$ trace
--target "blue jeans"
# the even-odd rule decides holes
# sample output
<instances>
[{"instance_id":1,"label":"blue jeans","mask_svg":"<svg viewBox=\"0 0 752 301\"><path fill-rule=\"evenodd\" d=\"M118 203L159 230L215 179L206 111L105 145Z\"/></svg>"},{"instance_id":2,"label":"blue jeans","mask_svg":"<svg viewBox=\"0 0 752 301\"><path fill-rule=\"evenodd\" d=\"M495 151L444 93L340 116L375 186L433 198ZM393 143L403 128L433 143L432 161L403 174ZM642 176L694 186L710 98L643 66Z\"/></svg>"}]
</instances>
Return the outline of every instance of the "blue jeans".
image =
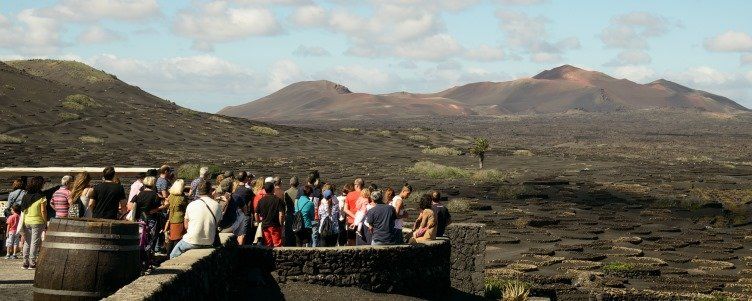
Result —
<instances>
[{"instance_id":1,"label":"blue jeans","mask_svg":"<svg viewBox=\"0 0 752 301\"><path fill-rule=\"evenodd\" d=\"M320 245L320 239L319 226L318 221L312 221L312 247L319 247Z\"/></svg>"},{"instance_id":2,"label":"blue jeans","mask_svg":"<svg viewBox=\"0 0 752 301\"><path fill-rule=\"evenodd\" d=\"M170 254L170 259L180 256L180 255L189 250L194 249L209 248L212 246L208 245L197 245L189 243L181 239L174 247L171 253Z\"/></svg>"}]
</instances>

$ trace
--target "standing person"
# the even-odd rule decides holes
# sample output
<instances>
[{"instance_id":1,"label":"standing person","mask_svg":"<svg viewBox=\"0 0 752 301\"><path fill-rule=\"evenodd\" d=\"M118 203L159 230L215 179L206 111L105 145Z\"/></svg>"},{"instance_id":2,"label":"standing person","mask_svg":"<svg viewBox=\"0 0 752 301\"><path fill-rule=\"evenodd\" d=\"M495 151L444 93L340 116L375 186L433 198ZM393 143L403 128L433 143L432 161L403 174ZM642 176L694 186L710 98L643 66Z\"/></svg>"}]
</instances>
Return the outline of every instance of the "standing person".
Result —
<instances>
[{"instance_id":1,"label":"standing person","mask_svg":"<svg viewBox=\"0 0 752 301\"><path fill-rule=\"evenodd\" d=\"M395 222L395 243L400 244L404 243L404 238L402 232L404 225L404 219L410 217L404 207L404 201L408 199L412 192L412 186L406 183L405 183L400 192L399 195L395 196L391 199L390 205L395 208L395 210L397 213L397 219ZM391 188L386 189L391 191Z\"/></svg>"},{"instance_id":2,"label":"standing person","mask_svg":"<svg viewBox=\"0 0 752 301\"><path fill-rule=\"evenodd\" d=\"M414 225L412 236L410 240L410 244L422 243L426 241L435 240L437 233L437 226L434 211L431 209L432 205L432 196L427 194L423 195L419 203L419 208L421 211Z\"/></svg>"},{"instance_id":3,"label":"standing person","mask_svg":"<svg viewBox=\"0 0 752 301\"><path fill-rule=\"evenodd\" d=\"M436 191L433 191L431 196L432 204L432 208L436 222L436 236L443 237L445 232L446 227L451 223L451 216L447 208L441 203L442 199L440 192Z\"/></svg>"},{"instance_id":4,"label":"standing person","mask_svg":"<svg viewBox=\"0 0 752 301\"><path fill-rule=\"evenodd\" d=\"M24 180L22 178L18 178L13 180L12 185L12 191L8 195L5 212L5 216L7 217L13 214L12 210L12 206L15 204L20 205L22 199L26 192L25 189L26 185Z\"/></svg>"},{"instance_id":5,"label":"standing person","mask_svg":"<svg viewBox=\"0 0 752 301\"><path fill-rule=\"evenodd\" d=\"M6 259L18 259L17 255L20 235L18 227L20 215L20 205L14 203L11 208L12 214L7 218L6 222L7 226L6 231L7 236L6 243Z\"/></svg>"},{"instance_id":6,"label":"standing person","mask_svg":"<svg viewBox=\"0 0 752 301\"><path fill-rule=\"evenodd\" d=\"M23 256L24 258L23 269L36 269L36 259L39 253L42 233L47 221L47 199L42 190L44 183L44 179L40 176L36 176L31 178L26 189L27 193L23 197L20 208L23 213L23 225L24 239Z\"/></svg>"},{"instance_id":7,"label":"standing person","mask_svg":"<svg viewBox=\"0 0 752 301\"><path fill-rule=\"evenodd\" d=\"M168 199L170 194L169 189L171 186L171 182L173 175L173 169L168 165L162 165L159 170L159 177L156 182L155 189L159 197L161 204L161 210L154 215L157 222L157 228L159 232L157 234L155 250L158 253L165 253L165 244L164 236L160 235L166 223L167 218L165 209L169 207Z\"/></svg>"},{"instance_id":8,"label":"standing person","mask_svg":"<svg viewBox=\"0 0 752 301\"><path fill-rule=\"evenodd\" d=\"M309 185L305 185L302 190L303 194L298 199L295 205L295 215L299 212L302 214L303 222L302 229L295 233L296 239L296 245L299 247L307 247L311 246L312 234L312 223L314 216L314 204L310 198L314 189Z\"/></svg>"},{"instance_id":9,"label":"standing person","mask_svg":"<svg viewBox=\"0 0 752 301\"><path fill-rule=\"evenodd\" d=\"M217 238L217 227L218 223L221 218L221 209L219 203L214 200L210 197L212 187L210 181L202 180L197 187L197 191L199 198L195 201L189 203L186 209L184 224L187 232L183 237L175 246L170 254L170 258L174 258L191 249L204 248L211 248Z\"/></svg>"},{"instance_id":10,"label":"standing person","mask_svg":"<svg viewBox=\"0 0 752 301\"><path fill-rule=\"evenodd\" d=\"M67 217L68 215L70 205L69 203L70 193L70 189L72 177L68 175L62 177L61 181L61 185L59 189L54 192L51 199L52 208L54 209L54 218L60 218Z\"/></svg>"},{"instance_id":11,"label":"standing person","mask_svg":"<svg viewBox=\"0 0 752 301\"><path fill-rule=\"evenodd\" d=\"M397 214L394 207L384 204L383 200L387 199L381 195L382 193L377 190L370 195L374 202L374 206L365 214L364 223L368 228L371 233L371 245L392 245L395 241L395 222L397 218Z\"/></svg>"},{"instance_id":12,"label":"standing person","mask_svg":"<svg viewBox=\"0 0 752 301\"><path fill-rule=\"evenodd\" d=\"M364 226L363 228L363 220L367 212L371 207L372 200L371 199L371 191L368 187L361 190L361 195L356 202L356 214L354 224L352 225L356 230L356 245L371 245L370 236L370 232L366 231Z\"/></svg>"},{"instance_id":13,"label":"standing person","mask_svg":"<svg viewBox=\"0 0 752 301\"><path fill-rule=\"evenodd\" d=\"M215 199L220 205L222 216L219 223L219 227L222 233L232 233L235 235L239 245L243 245L245 243L246 231L248 227L248 220L242 210L238 200L234 199L231 192L234 181L230 176L221 181L219 188L215 192Z\"/></svg>"},{"instance_id":14,"label":"standing person","mask_svg":"<svg viewBox=\"0 0 752 301\"><path fill-rule=\"evenodd\" d=\"M156 182L155 188L158 195L161 200L166 200L169 196L169 189L171 186L170 179L171 175L171 168L167 165L163 165L159 170L159 177Z\"/></svg>"},{"instance_id":15,"label":"standing person","mask_svg":"<svg viewBox=\"0 0 752 301\"><path fill-rule=\"evenodd\" d=\"M91 217L91 212L89 209L89 202L93 189L91 186L91 175L87 172L80 172L75 177L68 202L69 202L69 209L68 216L73 217Z\"/></svg>"},{"instance_id":16,"label":"standing person","mask_svg":"<svg viewBox=\"0 0 752 301\"><path fill-rule=\"evenodd\" d=\"M361 190L363 189L364 181L360 178L356 178L353 183L353 189L346 195L345 206L344 211L346 215L346 221L348 226L347 235L348 240L347 245L353 246L356 242L356 230L354 225L354 221L357 210L356 206L361 194Z\"/></svg>"},{"instance_id":17,"label":"standing person","mask_svg":"<svg viewBox=\"0 0 752 301\"><path fill-rule=\"evenodd\" d=\"M330 188L323 191L322 199L318 208L319 224L319 230L321 241L321 246L328 247L332 247L336 246L338 237L340 230L339 224L340 214L338 202L338 199L334 197L333 190Z\"/></svg>"},{"instance_id":18,"label":"standing person","mask_svg":"<svg viewBox=\"0 0 752 301\"><path fill-rule=\"evenodd\" d=\"M248 186L246 184L248 180L248 173L245 171L241 171L236 174L236 187L232 194L232 200L237 208L236 212L240 217L244 219L241 224L243 233L249 233L249 228L252 228L253 212L249 211L252 209L248 205L254 196L252 189ZM242 240L238 240L239 245L245 244L245 235Z\"/></svg>"},{"instance_id":19,"label":"standing person","mask_svg":"<svg viewBox=\"0 0 752 301\"><path fill-rule=\"evenodd\" d=\"M185 233L185 228L183 223L185 215L185 211L188 204L188 200L183 193L185 186L184 180L178 179L173 184L169 191L170 195L168 199L169 206L168 211L168 220L165 224L165 228L164 230L168 235L166 243L167 247L167 254L171 253L173 247L182 237Z\"/></svg>"},{"instance_id":20,"label":"standing person","mask_svg":"<svg viewBox=\"0 0 752 301\"><path fill-rule=\"evenodd\" d=\"M260 200L266 193L263 187L265 182L263 177L260 177L254 181L253 186L253 190L254 196L251 209L255 212L257 205Z\"/></svg>"},{"instance_id":21,"label":"standing person","mask_svg":"<svg viewBox=\"0 0 752 301\"><path fill-rule=\"evenodd\" d=\"M143 180L146 176L146 172L140 172L137 176L136 180L134 181L130 187L129 194L126 200L128 202L129 202L140 192L142 187L143 187Z\"/></svg>"},{"instance_id":22,"label":"standing person","mask_svg":"<svg viewBox=\"0 0 752 301\"><path fill-rule=\"evenodd\" d=\"M255 215L255 219L259 224L262 229L264 244L265 245L273 248L282 246L282 235L283 231L282 226L285 221L285 206L283 201L274 194L275 187L274 183L269 182L264 184L265 185L264 189L266 194L259 202Z\"/></svg>"},{"instance_id":23,"label":"standing person","mask_svg":"<svg viewBox=\"0 0 752 301\"><path fill-rule=\"evenodd\" d=\"M275 196L281 200L284 200L284 196L285 192L282 187L282 181L281 177L277 176L273 177L274 183L274 190L273 192Z\"/></svg>"},{"instance_id":24,"label":"standing person","mask_svg":"<svg viewBox=\"0 0 752 301\"><path fill-rule=\"evenodd\" d=\"M191 201L197 198L198 196L197 191L197 187L199 183L203 180L209 180L209 176L208 174L209 168L205 166L201 166L199 172L199 176L190 183L189 197Z\"/></svg>"},{"instance_id":25,"label":"standing person","mask_svg":"<svg viewBox=\"0 0 752 301\"><path fill-rule=\"evenodd\" d=\"M132 200L135 219L141 226L141 239L139 244L143 268L145 269L154 263L154 259L157 237L159 232L157 223L161 202L155 188L156 178L150 176L143 179L143 186L140 192Z\"/></svg>"},{"instance_id":26,"label":"standing person","mask_svg":"<svg viewBox=\"0 0 752 301\"><path fill-rule=\"evenodd\" d=\"M284 200L286 211L286 216L284 226L284 246L295 246L296 244L295 234L292 229L292 223L294 216L295 211L294 207L297 200L299 181L297 177L293 176L289 180L290 188L284 192Z\"/></svg>"},{"instance_id":27,"label":"standing person","mask_svg":"<svg viewBox=\"0 0 752 301\"><path fill-rule=\"evenodd\" d=\"M123 186L112 181L115 177L115 171L114 167L106 167L103 171L103 182L95 186L90 196L88 207L91 210L93 218L114 219L119 219L119 212L125 211L126 206L125 193Z\"/></svg>"},{"instance_id":28,"label":"standing person","mask_svg":"<svg viewBox=\"0 0 752 301\"><path fill-rule=\"evenodd\" d=\"M338 229L340 230L338 236L338 246L347 246L347 225L344 210L346 206L346 197L348 193L354 189L352 183L347 183L344 187L342 191L340 196L337 196L339 213Z\"/></svg>"}]
</instances>

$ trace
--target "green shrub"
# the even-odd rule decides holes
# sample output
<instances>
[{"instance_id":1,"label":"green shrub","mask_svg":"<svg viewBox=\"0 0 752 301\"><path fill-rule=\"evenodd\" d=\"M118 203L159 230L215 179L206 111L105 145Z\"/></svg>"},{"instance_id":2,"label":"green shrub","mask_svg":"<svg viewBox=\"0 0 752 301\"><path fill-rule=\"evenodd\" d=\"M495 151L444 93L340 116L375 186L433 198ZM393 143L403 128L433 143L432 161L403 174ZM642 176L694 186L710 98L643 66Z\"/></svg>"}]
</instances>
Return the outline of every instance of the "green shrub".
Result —
<instances>
[{"instance_id":1,"label":"green shrub","mask_svg":"<svg viewBox=\"0 0 752 301\"><path fill-rule=\"evenodd\" d=\"M423 142L428 140L428 137L421 135L409 135L407 138L410 140L419 142Z\"/></svg>"},{"instance_id":2,"label":"green shrub","mask_svg":"<svg viewBox=\"0 0 752 301\"><path fill-rule=\"evenodd\" d=\"M533 156L534 154L532 151L524 149L519 149L521 150L514 150L513 153L514 156Z\"/></svg>"},{"instance_id":3,"label":"green shrub","mask_svg":"<svg viewBox=\"0 0 752 301\"><path fill-rule=\"evenodd\" d=\"M486 278L484 296L489 299L499 300L520 301L527 300L529 295L530 284L516 279Z\"/></svg>"},{"instance_id":4,"label":"green shrub","mask_svg":"<svg viewBox=\"0 0 752 301\"><path fill-rule=\"evenodd\" d=\"M59 113L60 120L67 121L76 120L80 118L80 115L75 113L63 112Z\"/></svg>"},{"instance_id":5,"label":"green shrub","mask_svg":"<svg viewBox=\"0 0 752 301\"><path fill-rule=\"evenodd\" d=\"M351 133L356 133L360 132L360 130L356 128L341 128L340 131Z\"/></svg>"},{"instance_id":6,"label":"green shrub","mask_svg":"<svg viewBox=\"0 0 752 301\"><path fill-rule=\"evenodd\" d=\"M446 205L447 209L451 212L466 212L470 211L470 206L471 202L469 199L463 198L455 198L450 200L449 200Z\"/></svg>"},{"instance_id":7,"label":"green shrub","mask_svg":"<svg viewBox=\"0 0 752 301\"><path fill-rule=\"evenodd\" d=\"M86 95L80 94L74 94L66 97L62 102L63 107L73 110L82 110L89 107L101 107L98 103L90 97Z\"/></svg>"},{"instance_id":8,"label":"green shrub","mask_svg":"<svg viewBox=\"0 0 752 301\"><path fill-rule=\"evenodd\" d=\"M225 118L220 117L215 115L211 115L213 116L209 117L210 120L222 123L231 123L231 121Z\"/></svg>"},{"instance_id":9,"label":"green shrub","mask_svg":"<svg viewBox=\"0 0 752 301\"><path fill-rule=\"evenodd\" d=\"M15 87L13 85L9 84L5 84L3 87L8 90L15 90Z\"/></svg>"},{"instance_id":10,"label":"green shrub","mask_svg":"<svg viewBox=\"0 0 752 301\"><path fill-rule=\"evenodd\" d=\"M261 126L252 126L251 129L253 131L260 134L270 136L275 136L279 135L279 131L276 130L269 127Z\"/></svg>"},{"instance_id":11,"label":"green shrub","mask_svg":"<svg viewBox=\"0 0 752 301\"><path fill-rule=\"evenodd\" d=\"M374 132L373 131L373 135L381 137L390 137L391 135L391 131L387 130L383 130Z\"/></svg>"},{"instance_id":12,"label":"green shrub","mask_svg":"<svg viewBox=\"0 0 752 301\"><path fill-rule=\"evenodd\" d=\"M16 137L4 134L0 134L0 143L5 144L20 144L25 142L25 140L21 138Z\"/></svg>"},{"instance_id":13,"label":"green shrub","mask_svg":"<svg viewBox=\"0 0 752 301\"><path fill-rule=\"evenodd\" d=\"M427 176L431 178L440 179L453 179L466 178L471 174L467 171L456 167L452 167L434 163L429 161L420 161L415 164L409 171L414 173L421 174Z\"/></svg>"},{"instance_id":14,"label":"green shrub","mask_svg":"<svg viewBox=\"0 0 752 301\"><path fill-rule=\"evenodd\" d=\"M431 192L428 190L414 190L405 202L406 206L409 206L409 204L412 204L412 207L417 208L416 206L418 205L420 200L422 196Z\"/></svg>"},{"instance_id":15,"label":"green shrub","mask_svg":"<svg viewBox=\"0 0 752 301\"><path fill-rule=\"evenodd\" d=\"M200 115L199 114L198 112L190 109L184 108L180 108L176 110L179 113L183 115L196 116Z\"/></svg>"},{"instance_id":16,"label":"green shrub","mask_svg":"<svg viewBox=\"0 0 752 301\"><path fill-rule=\"evenodd\" d=\"M426 148L421 151L425 154L435 155L446 156L457 156L462 154L462 152L456 149L447 147L439 147L437 148Z\"/></svg>"},{"instance_id":17,"label":"green shrub","mask_svg":"<svg viewBox=\"0 0 752 301\"><path fill-rule=\"evenodd\" d=\"M606 272L616 272L629 271L633 269L634 269L634 265L629 263L619 262L612 262L607 264L602 267L602 270Z\"/></svg>"},{"instance_id":18,"label":"green shrub","mask_svg":"<svg viewBox=\"0 0 752 301\"><path fill-rule=\"evenodd\" d=\"M221 172L221 168L216 165L210 165L188 164L181 164L177 169L177 178L183 178L181 179L191 180L197 178L199 174L201 166L205 166L209 168L209 174L212 175L218 174Z\"/></svg>"},{"instance_id":19,"label":"green shrub","mask_svg":"<svg viewBox=\"0 0 752 301\"><path fill-rule=\"evenodd\" d=\"M525 191L524 187L520 185L503 185L498 188L497 192L497 196L502 199L507 200L511 199L515 199L521 194Z\"/></svg>"},{"instance_id":20,"label":"green shrub","mask_svg":"<svg viewBox=\"0 0 752 301\"><path fill-rule=\"evenodd\" d=\"M103 139L92 136L84 135L86 136L80 136L79 139L81 142L88 143L103 143L104 141Z\"/></svg>"}]
</instances>

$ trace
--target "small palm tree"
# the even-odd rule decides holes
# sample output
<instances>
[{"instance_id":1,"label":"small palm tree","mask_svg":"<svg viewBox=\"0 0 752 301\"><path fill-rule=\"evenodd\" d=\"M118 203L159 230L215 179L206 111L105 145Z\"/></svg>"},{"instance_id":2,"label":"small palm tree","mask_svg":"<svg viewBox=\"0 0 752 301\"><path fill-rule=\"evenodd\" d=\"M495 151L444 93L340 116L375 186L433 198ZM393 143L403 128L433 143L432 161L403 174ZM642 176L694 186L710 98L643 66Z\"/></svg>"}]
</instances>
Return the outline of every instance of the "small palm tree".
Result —
<instances>
[{"instance_id":1,"label":"small palm tree","mask_svg":"<svg viewBox=\"0 0 752 301\"><path fill-rule=\"evenodd\" d=\"M470 154L479 158L479 169L483 169L483 163L485 158L485 154L490 148L489 142L487 139L483 138L476 138L473 146L470 150Z\"/></svg>"}]
</instances>

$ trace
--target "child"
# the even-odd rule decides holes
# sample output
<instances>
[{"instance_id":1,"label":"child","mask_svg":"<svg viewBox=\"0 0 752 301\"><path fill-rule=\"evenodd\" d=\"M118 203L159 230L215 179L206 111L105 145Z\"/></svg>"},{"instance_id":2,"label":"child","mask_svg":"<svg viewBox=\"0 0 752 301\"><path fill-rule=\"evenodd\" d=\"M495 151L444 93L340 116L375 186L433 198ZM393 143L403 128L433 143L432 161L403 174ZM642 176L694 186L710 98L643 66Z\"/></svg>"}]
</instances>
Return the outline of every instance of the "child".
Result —
<instances>
[{"instance_id":1,"label":"child","mask_svg":"<svg viewBox=\"0 0 752 301\"><path fill-rule=\"evenodd\" d=\"M7 227L6 231L7 235L6 246L6 250L7 250L5 259L18 259L17 253L18 253L19 236L18 229L19 215L21 211L18 204L12 205L12 210L13 214L6 219Z\"/></svg>"}]
</instances>

